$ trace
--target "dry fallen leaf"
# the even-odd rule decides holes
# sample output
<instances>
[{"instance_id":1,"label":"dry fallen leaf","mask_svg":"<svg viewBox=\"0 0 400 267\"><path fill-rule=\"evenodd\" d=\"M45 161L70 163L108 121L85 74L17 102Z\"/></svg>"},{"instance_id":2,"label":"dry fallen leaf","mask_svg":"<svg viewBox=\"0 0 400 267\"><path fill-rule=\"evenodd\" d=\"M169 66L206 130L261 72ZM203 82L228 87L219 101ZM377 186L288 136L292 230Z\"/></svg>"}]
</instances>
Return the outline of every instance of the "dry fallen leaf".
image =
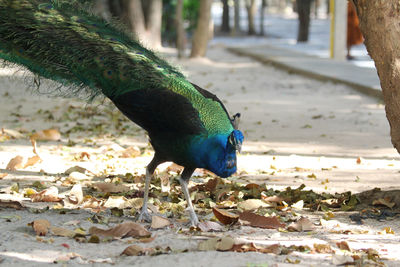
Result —
<instances>
[{"instance_id":1,"label":"dry fallen leaf","mask_svg":"<svg viewBox=\"0 0 400 267\"><path fill-rule=\"evenodd\" d=\"M42 161L42 160L38 155L34 155L36 156L33 156L29 158L28 159L23 168L26 168L34 165L37 164L37 163Z\"/></svg>"},{"instance_id":2,"label":"dry fallen leaf","mask_svg":"<svg viewBox=\"0 0 400 267\"><path fill-rule=\"evenodd\" d=\"M72 188L67 198L70 203L77 205L82 203L83 201L83 195L82 188L81 184L75 184Z\"/></svg>"},{"instance_id":3,"label":"dry fallen leaf","mask_svg":"<svg viewBox=\"0 0 400 267\"><path fill-rule=\"evenodd\" d=\"M171 223L168 219L158 216L154 215L155 216L152 216L151 228L154 229L160 229L168 226L172 224Z\"/></svg>"},{"instance_id":4,"label":"dry fallen leaf","mask_svg":"<svg viewBox=\"0 0 400 267\"><path fill-rule=\"evenodd\" d=\"M108 193L122 193L126 192L130 190L130 188L124 185L120 184L117 185L113 183L107 183L103 182L105 183L97 183L93 184L93 186L98 188L101 192Z\"/></svg>"},{"instance_id":5,"label":"dry fallen leaf","mask_svg":"<svg viewBox=\"0 0 400 267\"><path fill-rule=\"evenodd\" d=\"M39 141L57 141L61 139L61 135L58 129L54 129L54 128L52 129L47 129L39 131L35 133L30 136L31 142L32 140Z\"/></svg>"},{"instance_id":6,"label":"dry fallen leaf","mask_svg":"<svg viewBox=\"0 0 400 267\"><path fill-rule=\"evenodd\" d=\"M248 211L244 211L246 212L241 213L239 217L240 221L245 224L255 227L257 227L269 229L276 229L283 228L286 226L285 224L280 222L276 216L268 217L262 216Z\"/></svg>"},{"instance_id":7,"label":"dry fallen leaf","mask_svg":"<svg viewBox=\"0 0 400 267\"><path fill-rule=\"evenodd\" d=\"M287 229L289 231L295 231L300 232L307 231L311 231L314 229L314 225L313 224L308 218L302 217L296 222L294 222L289 225Z\"/></svg>"},{"instance_id":8,"label":"dry fallen leaf","mask_svg":"<svg viewBox=\"0 0 400 267\"><path fill-rule=\"evenodd\" d=\"M109 237L119 238L128 237L134 237L138 238L143 237L148 237L152 234L144 228L144 227L137 223L131 222L127 222L120 224L113 228L111 228L106 230L95 227L91 227L89 230L89 233L92 234Z\"/></svg>"},{"instance_id":9,"label":"dry fallen leaf","mask_svg":"<svg viewBox=\"0 0 400 267\"><path fill-rule=\"evenodd\" d=\"M274 203L279 203L283 201L285 200L282 197L278 196L266 196L262 193L261 192L261 197L265 202Z\"/></svg>"},{"instance_id":10,"label":"dry fallen leaf","mask_svg":"<svg viewBox=\"0 0 400 267\"><path fill-rule=\"evenodd\" d=\"M222 209L219 209L215 207L213 208L213 212L216 218L222 223L226 225L232 224L237 222L239 218L239 215L226 211Z\"/></svg>"},{"instance_id":11,"label":"dry fallen leaf","mask_svg":"<svg viewBox=\"0 0 400 267\"><path fill-rule=\"evenodd\" d=\"M136 146L131 146L122 151L121 156L123 158L133 158L137 157L141 155L141 153L140 149Z\"/></svg>"},{"instance_id":12,"label":"dry fallen leaf","mask_svg":"<svg viewBox=\"0 0 400 267\"><path fill-rule=\"evenodd\" d=\"M342 242L337 242L336 245L337 245L339 249L344 250L351 251L351 250L347 242L345 241L340 241Z\"/></svg>"},{"instance_id":13,"label":"dry fallen leaf","mask_svg":"<svg viewBox=\"0 0 400 267\"><path fill-rule=\"evenodd\" d=\"M18 156L15 157L11 159L6 167L7 170L15 170L23 168L24 164L23 163L24 159L23 157L18 155Z\"/></svg>"},{"instance_id":14,"label":"dry fallen leaf","mask_svg":"<svg viewBox=\"0 0 400 267\"><path fill-rule=\"evenodd\" d=\"M334 252L329 244L315 244L313 245L315 252L319 253L328 254L329 254Z\"/></svg>"},{"instance_id":15,"label":"dry fallen leaf","mask_svg":"<svg viewBox=\"0 0 400 267\"><path fill-rule=\"evenodd\" d=\"M199 243L198 246L198 250L203 251L217 250L220 251L227 251L232 250L233 246L234 248L235 241L234 239L230 237L225 236L223 237L217 237L209 239Z\"/></svg>"},{"instance_id":16,"label":"dry fallen leaf","mask_svg":"<svg viewBox=\"0 0 400 267\"><path fill-rule=\"evenodd\" d=\"M1 131L2 133L7 135L10 136L10 137L16 139L25 137L24 136L24 135L20 133L21 132L15 130L2 128Z\"/></svg>"},{"instance_id":17,"label":"dry fallen leaf","mask_svg":"<svg viewBox=\"0 0 400 267\"><path fill-rule=\"evenodd\" d=\"M132 245L128 247L121 253L121 255L134 256L139 256L144 254L145 253L145 249L137 245Z\"/></svg>"},{"instance_id":18,"label":"dry fallen leaf","mask_svg":"<svg viewBox=\"0 0 400 267\"><path fill-rule=\"evenodd\" d=\"M198 250L203 251L217 250L216 249L217 242L220 240L218 237L216 237L200 242L198 245Z\"/></svg>"},{"instance_id":19,"label":"dry fallen leaf","mask_svg":"<svg viewBox=\"0 0 400 267\"><path fill-rule=\"evenodd\" d=\"M372 204L373 205L382 205L387 207L392 208L394 207L396 203L395 202L391 202L391 198L389 197L384 197L386 198L381 198L373 201Z\"/></svg>"},{"instance_id":20,"label":"dry fallen leaf","mask_svg":"<svg viewBox=\"0 0 400 267\"><path fill-rule=\"evenodd\" d=\"M128 206L127 203L128 199L126 197L122 196L110 196L104 204L104 207L109 208L115 208L122 209L127 207Z\"/></svg>"},{"instance_id":21,"label":"dry fallen leaf","mask_svg":"<svg viewBox=\"0 0 400 267\"><path fill-rule=\"evenodd\" d=\"M247 211L255 210L261 207L271 207L271 205L267 203L260 199L247 199L247 200L240 202L237 204L238 208L242 210Z\"/></svg>"},{"instance_id":22,"label":"dry fallen leaf","mask_svg":"<svg viewBox=\"0 0 400 267\"><path fill-rule=\"evenodd\" d=\"M53 186L40 192L36 194L31 195L30 197L32 202L58 202L62 200L58 195L58 191L57 187Z\"/></svg>"},{"instance_id":23,"label":"dry fallen leaf","mask_svg":"<svg viewBox=\"0 0 400 267\"><path fill-rule=\"evenodd\" d=\"M35 233L39 236L45 236L48 232L49 229L51 225L49 221L44 219L38 219L40 220L36 220L29 224L34 229Z\"/></svg>"},{"instance_id":24,"label":"dry fallen leaf","mask_svg":"<svg viewBox=\"0 0 400 267\"><path fill-rule=\"evenodd\" d=\"M7 176L9 174L7 173L0 173L0 179L1 179Z\"/></svg>"},{"instance_id":25,"label":"dry fallen leaf","mask_svg":"<svg viewBox=\"0 0 400 267\"><path fill-rule=\"evenodd\" d=\"M17 201L13 201L3 200L0 199L0 207L3 208L11 208L19 210L23 208L24 208L21 203Z\"/></svg>"},{"instance_id":26,"label":"dry fallen leaf","mask_svg":"<svg viewBox=\"0 0 400 267\"><path fill-rule=\"evenodd\" d=\"M73 237L76 235L75 231L74 231L60 227L51 227L50 229L54 235L59 236L68 237L72 238Z\"/></svg>"},{"instance_id":27,"label":"dry fallen leaf","mask_svg":"<svg viewBox=\"0 0 400 267\"><path fill-rule=\"evenodd\" d=\"M70 175L71 173L76 172L77 172L85 174L87 170L88 169L79 166L75 166L71 167L64 172L64 174Z\"/></svg>"},{"instance_id":28,"label":"dry fallen leaf","mask_svg":"<svg viewBox=\"0 0 400 267\"><path fill-rule=\"evenodd\" d=\"M221 231L223 230L223 226L216 222L208 221L204 221L202 222L198 222L200 223L196 226L203 232L217 231Z\"/></svg>"},{"instance_id":29,"label":"dry fallen leaf","mask_svg":"<svg viewBox=\"0 0 400 267\"><path fill-rule=\"evenodd\" d=\"M172 163L172 164L168 166L166 170L168 171L166 172L174 172L178 174L183 170L183 167L174 163Z\"/></svg>"}]
</instances>

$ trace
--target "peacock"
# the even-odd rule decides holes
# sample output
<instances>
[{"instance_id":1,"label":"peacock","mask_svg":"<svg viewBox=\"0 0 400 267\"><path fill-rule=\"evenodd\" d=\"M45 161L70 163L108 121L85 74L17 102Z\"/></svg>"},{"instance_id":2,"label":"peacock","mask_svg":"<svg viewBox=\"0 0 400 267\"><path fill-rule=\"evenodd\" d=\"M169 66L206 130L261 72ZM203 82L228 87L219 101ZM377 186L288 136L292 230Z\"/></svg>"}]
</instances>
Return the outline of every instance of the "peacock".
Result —
<instances>
[{"instance_id":1,"label":"peacock","mask_svg":"<svg viewBox=\"0 0 400 267\"><path fill-rule=\"evenodd\" d=\"M106 96L129 119L147 131L150 142L154 150L154 156L146 168L146 173L143 205L138 219L147 221L151 219L147 206L150 182L158 165L167 161L171 161L184 167L179 179L187 203L191 225L197 225L199 221L192 204L188 189L188 182L196 168L204 168L223 178L231 176L237 169L236 152L240 152L244 136L238 128L240 113L230 117L222 102L213 94L188 81L184 75L150 50L145 48L116 24L110 23L93 15L80 6L78 1L54 0L0 0L0 58L7 62L23 66L38 76L55 81L63 86L58 88L63 96L85 96L91 99L97 96Z\"/></svg>"}]
</instances>

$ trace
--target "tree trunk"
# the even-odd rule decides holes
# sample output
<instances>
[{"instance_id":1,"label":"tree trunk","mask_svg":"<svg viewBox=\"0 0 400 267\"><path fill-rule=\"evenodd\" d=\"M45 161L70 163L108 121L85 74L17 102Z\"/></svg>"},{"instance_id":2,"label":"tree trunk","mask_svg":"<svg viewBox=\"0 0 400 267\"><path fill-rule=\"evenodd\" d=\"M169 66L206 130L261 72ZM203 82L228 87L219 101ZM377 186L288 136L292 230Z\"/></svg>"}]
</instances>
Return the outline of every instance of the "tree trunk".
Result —
<instances>
[{"instance_id":1,"label":"tree trunk","mask_svg":"<svg viewBox=\"0 0 400 267\"><path fill-rule=\"evenodd\" d=\"M370 55L374 61L380 79L385 106L386 115L390 125L391 142L400 154L400 23L400 3L396 0L383 0L379 1L363 0L354 0L359 18L361 30L365 39L365 44Z\"/></svg>"},{"instance_id":2,"label":"tree trunk","mask_svg":"<svg viewBox=\"0 0 400 267\"><path fill-rule=\"evenodd\" d=\"M307 42L309 37L310 14L311 10L311 4L312 0L296 0L298 13L299 22L298 33L297 41L300 42Z\"/></svg>"},{"instance_id":3,"label":"tree trunk","mask_svg":"<svg viewBox=\"0 0 400 267\"><path fill-rule=\"evenodd\" d=\"M261 36L265 35L264 22L265 13L265 9L267 5L267 1L266 0L262 0L261 4L260 17L260 34Z\"/></svg>"},{"instance_id":4,"label":"tree trunk","mask_svg":"<svg viewBox=\"0 0 400 267\"><path fill-rule=\"evenodd\" d=\"M238 0L234 0L234 27L233 34L236 35L240 32L240 1Z\"/></svg>"},{"instance_id":5,"label":"tree trunk","mask_svg":"<svg viewBox=\"0 0 400 267\"><path fill-rule=\"evenodd\" d=\"M122 0L108 0L108 4L109 10L112 16L116 18L121 18L123 14L122 7Z\"/></svg>"},{"instance_id":6,"label":"tree trunk","mask_svg":"<svg viewBox=\"0 0 400 267\"><path fill-rule=\"evenodd\" d=\"M207 48L207 44L210 36L210 28L211 8L212 0L201 0L200 3L198 20L196 29L194 35L192 44L191 57L204 57L206 53Z\"/></svg>"},{"instance_id":7,"label":"tree trunk","mask_svg":"<svg viewBox=\"0 0 400 267\"><path fill-rule=\"evenodd\" d=\"M176 45L178 52L178 58L181 58L185 56L185 32L183 22L183 0L177 0L176 9L175 19L176 29L176 35L177 33L176 40Z\"/></svg>"},{"instance_id":8,"label":"tree trunk","mask_svg":"<svg viewBox=\"0 0 400 267\"><path fill-rule=\"evenodd\" d=\"M122 0L121 5L122 3L122 19L129 28L136 36L139 39L144 39L146 32L145 22L141 1L139 0Z\"/></svg>"},{"instance_id":9,"label":"tree trunk","mask_svg":"<svg viewBox=\"0 0 400 267\"><path fill-rule=\"evenodd\" d=\"M254 18L256 14L257 8L255 0L246 0L246 8L248 16L248 35L255 35L256 33L255 29Z\"/></svg>"},{"instance_id":10,"label":"tree trunk","mask_svg":"<svg viewBox=\"0 0 400 267\"><path fill-rule=\"evenodd\" d=\"M221 29L222 32L230 32L230 18L229 9L228 0L222 0L223 6L222 20Z\"/></svg>"},{"instance_id":11,"label":"tree trunk","mask_svg":"<svg viewBox=\"0 0 400 267\"><path fill-rule=\"evenodd\" d=\"M147 6L145 15L146 21L146 38L149 46L156 49L161 47L161 37L162 15L162 0L147 0Z\"/></svg>"}]
</instances>

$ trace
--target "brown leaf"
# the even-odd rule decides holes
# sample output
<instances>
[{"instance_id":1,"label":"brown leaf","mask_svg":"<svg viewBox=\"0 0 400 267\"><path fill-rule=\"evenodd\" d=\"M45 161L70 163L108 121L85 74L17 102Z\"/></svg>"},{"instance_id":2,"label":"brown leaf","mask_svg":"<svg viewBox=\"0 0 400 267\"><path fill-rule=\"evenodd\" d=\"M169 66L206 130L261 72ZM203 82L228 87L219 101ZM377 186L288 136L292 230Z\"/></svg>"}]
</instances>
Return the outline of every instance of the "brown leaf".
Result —
<instances>
[{"instance_id":1,"label":"brown leaf","mask_svg":"<svg viewBox=\"0 0 400 267\"><path fill-rule=\"evenodd\" d=\"M337 245L339 249L344 250L351 251L351 250L347 242L345 241L340 241L342 242L337 242L336 245Z\"/></svg>"},{"instance_id":2,"label":"brown leaf","mask_svg":"<svg viewBox=\"0 0 400 267\"><path fill-rule=\"evenodd\" d=\"M54 235L58 236L69 237L71 238L75 236L77 234L74 231L60 227L51 227L50 229Z\"/></svg>"},{"instance_id":3,"label":"brown leaf","mask_svg":"<svg viewBox=\"0 0 400 267\"><path fill-rule=\"evenodd\" d=\"M260 199L247 199L247 200L240 202L237 205L239 209L246 211L255 210L261 207L271 207L271 205L267 203Z\"/></svg>"},{"instance_id":4,"label":"brown leaf","mask_svg":"<svg viewBox=\"0 0 400 267\"><path fill-rule=\"evenodd\" d=\"M32 140L39 141L57 141L61 139L61 135L58 129L44 129L46 130L39 131L35 133L30 136L31 142Z\"/></svg>"},{"instance_id":5,"label":"brown leaf","mask_svg":"<svg viewBox=\"0 0 400 267\"><path fill-rule=\"evenodd\" d=\"M196 226L203 232L218 231L222 231L223 229L223 228L219 223L210 221L205 221L203 222L198 222L200 223Z\"/></svg>"},{"instance_id":6,"label":"brown leaf","mask_svg":"<svg viewBox=\"0 0 400 267\"><path fill-rule=\"evenodd\" d=\"M22 169L24 165L23 163L24 159L23 157L18 155L19 156L17 156L10 160L6 168L8 170L13 170Z\"/></svg>"},{"instance_id":7,"label":"brown leaf","mask_svg":"<svg viewBox=\"0 0 400 267\"><path fill-rule=\"evenodd\" d=\"M10 137L16 139L25 137L24 136L24 135L20 133L21 132L15 130L2 128L2 133L7 135L10 136Z\"/></svg>"},{"instance_id":8,"label":"brown leaf","mask_svg":"<svg viewBox=\"0 0 400 267\"><path fill-rule=\"evenodd\" d=\"M49 221L44 219L38 219L40 220L36 220L29 224L29 226L30 224L38 236L45 236L48 232L49 229L51 225Z\"/></svg>"},{"instance_id":9,"label":"brown leaf","mask_svg":"<svg viewBox=\"0 0 400 267\"><path fill-rule=\"evenodd\" d=\"M166 218L154 215L155 216L152 216L151 228L156 229L160 229L168 226L171 225L171 222L167 219Z\"/></svg>"},{"instance_id":10,"label":"brown leaf","mask_svg":"<svg viewBox=\"0 0 400 267\"><path fill-rule=\"evenodd\" d=\"M216 249L217 243L220 239L218 237L214 237L216 238L213 238L203 241L198 244L198 250L203 251L217 250Z\"/></svg>"},{"instance_id":11,"label":"brown leaf","mask_svg":"<svg viewBox=\"0 0 400 267\"><path fill-rule=\"evenodd\" d=\"M387 207L392 208L394 207L396 203L395 202L391 202L391 198L389 197L384 197L386 198L381 198L373 201L372 204L373 205L382 205Z\"/></svg>"},{"instance_id":12,"label":"brown leaf","mask_svg":"<svg viewBox=\"0 0 400 267\"><path fill-rule=\"evenodd\" d=\"M183 167L174 163L172 163L172 164L168 166L166 170L168 171L166 172L174 172L179 174L183 169Z\"/></svg>"},{"instance_id":13,"label":"brown leaf","mask_svg":"<svg viewBox=\"0 0 400 267\"><path fill-rule=\"evenodd\" d=\"M68 175L74 172L77 172L85 174L87 170L88 169L78 166L73 166L75 167L71 167L64 172L64 174L67 174Z\"/></svg>"},{"instance_id":14,"label":"brown leaf","mask_svg":"<svg viewBox=\"0 0 400 267\"><path fill-rule=\"evenodd\" d=\"M123 158L133 158L137 157L141 155L141 153L140 149L136 146L131 146L122 151L121 156Z\"/></svg>"},{"instance_id":15,"label":"brown leaf","mask_svg":"<svg viewBox=\"0 0 400 267\"><path fill-rule=\"evenodd\" d=\"M144 227L139 224L132 222L127 222L120 224L113 228L112 228L106 230L95 227L92 227L89 229L89 233L92 234L104 236L109 237L119 238L128 237L148 237L152 234L144 228Z\"/></svg>"},{"instance_id":16,"label":"brown leaf","mask_svg":"<svg viewBox=\"0 0 400 267\"><path fill-rule=\"evenodd\" d=\"M16 201L10 201L4 200L0 200L0 207L5 208L11 208L19 210L24 208L20 202Z\"/></svg>"},{"instance_id":17,"label":"brown leaf","mask_svg":"<svg viewBox=\"0 0 400 267\"><path fill-rule=\"evenodd\" d=\"M301 217L297 222L294 222L289 225L287 229L289 231L295 231L300 232L307 231L311 231L314 229L314 225L313 224L309 219L305 217Z\"/></svg>"},{"instance_id":18,"label":"brown leaf","mask_svg":"<svg viewBox=\"0 0 400 267\"><path fill-rule=\"evenodd\" d=\"M32 202L58 202L62 200L63 199L58 196L58 191L57 187L53 186L40 192L35 194L32 194L30 197Z\"/></svg>"},{"instance_id":19,"label":"brown leaf","mask_svg":"<svg viewBox=\"0 0 400 267\"><path fill-rule=\"evenodd\" d=\"M214 192L219 182L219 178L216 178L212 179L208 180L208 181L205 185L205 190L210 192Z\"/></svg>"},{"instance_id":20,"label":"brown leaf","mask_svg":"<svg viewBox=\"0 0 400 267\"><path fill-rule=\"evenodd\" d=\"M252 183L250 183L246 185L245 188L248 189L260 189L260 185L258 184Z\"/></svg>"},{"instance_id":21,"label":"brown leaf","mask_svg":"<svg viewBox=\"0 0 400 267\"><path fill-rule=\"evenodd\" d=\"M9 174L7 173L0 173L0 179L1 179L7 176Z\"/></svg>"},{"instance_id":22,"label":"brown leaf","mask_svg":"<svg viewBox=\"0 0 400 267\"><path fill-rule=\"evenodd\" d=\"M67 196L69 202L76 205L79 204L81 204L83 201L83 195L82 188L81 184L75 184L72 188L69 195L68 194L68 198Z\"/></svg>"},{"instance_id":23,"label":"brown leaf","mask_svg":"<svg viewBox=\"0 0 400 267\"><path fill-rule=\"evenodd\" d=\"M124 193L130 190L130 188L126 186L121 184L107 183L103 182L105 183L97 183L93 184L93 186L98 188L101 192L108 193Z\"/></svg>"},{"instance_id":24,"label":"brown leaf","mask_svg":"<svg viewBox=\"0 0 400 267\"><path fill-rule=\"evenodd\" d=\"M134 256L139 256L144 254L145 253L145 249L137 245L132 245L128 247L121 253L121 255Z\"/></svg>"},{"instance_id":25,"label":"brown leaf","mask_svg":"<svg viewBox=\"0 0 400 267\"><path fill-rule=\"evenodd\" d=\"M216 250L221 251L227 251L231 250L233 246L235 243L234 239L230 237L222 237L221 240L216 243Z\"/></svg>"},{"instance_id":26,"label":"brown leaf","mask_svg":"<svg viewBox=\"0 0 400 267\"><path fill-rule=\"evenodd\" d=\"M34 165L37 164L37 163L42 161L42 160L38 155L34 155L36 156L33 156L29 158L28 159L23 168L26 168Z\"/></svg>"},{"instance_id":27,"label":"brown leaf","mask_svg":"<svg viewBox=\"0 0 400 267\"><path fill-rule=\"evenodd\" d=\"M213 212L215 216L219 221L225 225L228 225L233 224L237 222L239 218L239 215L220 209L219 209L215 207L213 208Z\"/></svg>"},{"instance_id":28,"label":"brown leaf","mask_svg":"<svg viewBox=\"0 0 400 267\"><path fill-rule=\"evenodd\" d=\"M285 200L282 197L278 196L266 196L263 194L261 194L261 198L266 202L273 203L279 203L283 201Z\"/></svg>"},{"instance_id":29,"label":"brown leaf","mask_svg":"<svg viewBox=\"0 0 400 267\"><path fill-rule=\"evenodd\" d=\"M276 229L283 228L286 226L285 224L280 222L278 218L276 216L268 217L262 216L248 211L244 211L246 212L241 213L239 217L240 220L244 222L244 223L254 227L257 227L269 229Z\"/></svg>"},{"instance_id":30,"label":"brown leaf","mask_svg":"<svg viewBox=\"0 0 400 267\"><path fill-rule=\"evenodd\" d=\"M328 254L333 253L333 251L330 245L328 244L313 244L315 252L319 253Z\"/></svg>"}]
</instances>

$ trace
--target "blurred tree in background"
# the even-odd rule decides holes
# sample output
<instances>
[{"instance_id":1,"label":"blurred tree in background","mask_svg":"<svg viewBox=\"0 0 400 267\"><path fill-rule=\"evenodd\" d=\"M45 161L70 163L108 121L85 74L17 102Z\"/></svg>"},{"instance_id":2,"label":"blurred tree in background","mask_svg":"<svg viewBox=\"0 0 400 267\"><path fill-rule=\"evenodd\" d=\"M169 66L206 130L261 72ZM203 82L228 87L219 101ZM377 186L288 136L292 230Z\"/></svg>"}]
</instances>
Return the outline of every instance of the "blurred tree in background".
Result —
<instances>
[{"instance_id":1,"label":"blurred tree in background","mask_svg":"<svg viewBox=\"0 0 400 267\"><path fill-rule=\"evenodd\" d=\"M246 7L248 20L248 34L251 35L255 35L256 33L255 27L254 20L256 14L257 8L256 1L254 0L245 0Z\"/></svg>"},{"instance_id":2,"label":"blurred tree in background","mask_svg":"<svg viewBox=\"0 0 400 267\"><path fill-rule=\"evenodd\" d=\"M199 13L197 24L192 43L191 57L204 57L206 53L207 44L211 36L210 26L211 16L211 10L212 0L200 0Z\"/></svg>"},{"instance_id":3,"label":"blurred tree in background","mask_svg":"<svg viewBox=\"0 0 400 267\"><path fill-rule=\"evenodd\" d=\"M309 37L310 18L311 10L311 3L315 0L296 0L296 5L298 14L299 22L298 32L297 41L300 42L307 42Z\"/></svg>"}]
</instances>

